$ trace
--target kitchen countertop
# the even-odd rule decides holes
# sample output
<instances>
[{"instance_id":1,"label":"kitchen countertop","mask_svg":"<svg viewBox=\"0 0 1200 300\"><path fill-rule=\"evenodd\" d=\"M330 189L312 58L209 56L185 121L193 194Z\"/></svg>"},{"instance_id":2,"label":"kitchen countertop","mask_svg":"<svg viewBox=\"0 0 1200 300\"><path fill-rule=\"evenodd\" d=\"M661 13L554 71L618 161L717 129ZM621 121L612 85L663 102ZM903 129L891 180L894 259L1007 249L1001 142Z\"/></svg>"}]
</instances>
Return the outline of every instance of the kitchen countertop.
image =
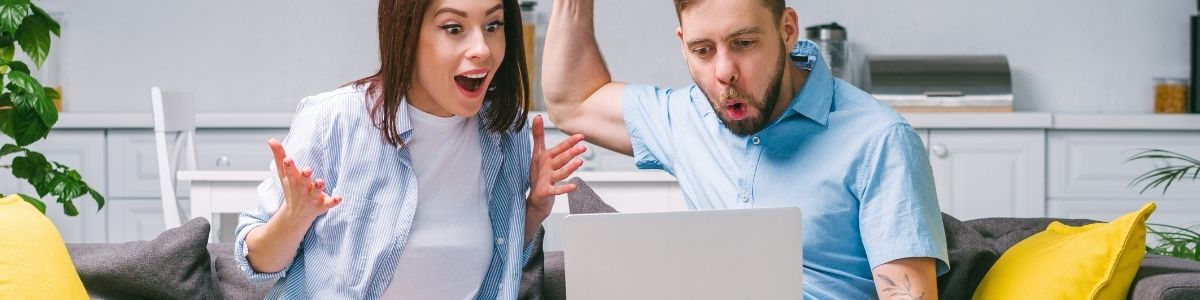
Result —
<instances>
[{"instance_id":1,"label":"kitchen countertop","mask_svg":"<svg viewBox=\"0 0 1200 300\"><path fill-rule=\"evenodd\" d=\"M1174 115L1148 114L1064 114L1033 112L1018 112L1014 113L909 113L903 114L915 128L924 129L1048 129L1071 130L1191 130L1200 131L1200 114ZM147 113L61 113L59 122L55 125L55 129L152 129L152 116ZM197 128L230 129L265 129L290 127L292 113L199 113L196 117ZM545 120L548 128L554 128L553 124L547 116ZM531 112L545 116L545 112Z\"/></svg>"}]
</instances>

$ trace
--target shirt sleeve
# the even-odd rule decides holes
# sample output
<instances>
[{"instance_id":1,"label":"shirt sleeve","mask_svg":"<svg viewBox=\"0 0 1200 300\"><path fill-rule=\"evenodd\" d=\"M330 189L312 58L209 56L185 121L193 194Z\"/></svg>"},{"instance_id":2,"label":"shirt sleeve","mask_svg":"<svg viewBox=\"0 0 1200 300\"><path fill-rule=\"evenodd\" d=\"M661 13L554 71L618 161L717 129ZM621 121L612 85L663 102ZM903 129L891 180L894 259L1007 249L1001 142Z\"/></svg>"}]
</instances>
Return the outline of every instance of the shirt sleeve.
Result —
<instances>
[{"instance_id":1,"label":"shirt sleeve","mask_svg":"<svg viewBox=\"0 0 1200 300\"><path fill-rule=\"evenodd\" d=\"M313 98L306 98L300 102L288 134L282 142L288 157L292 158L300 168L308 167L313 169L313 178L323 178L327 181L326 192L332 191L336 181L330 178L329 165L329 152L326 146L330 131L328 125L329 107L322 102ZM243 212L239 217L234 248L234 255L237 266L253 281L263 281L284 276L291 265L291 261L282 271L271 273L262 273L254 271L247 260L248 246L246 239L250 231L266 224L277 211L283 202L282 189L276 171L275 164L272 160L269 167L271 176L257 187L259 201L256 210Z\"/></svg>"},{"instance_id":2,"label":"shirt sleeve","mask_svg":"<svg viewBox=\"0 0 1200 300\"><path fill-rule=\"evenodd\" d=\"M907 124L899 123L891 126L878 137L865 157L859 176L860 219L859 224L868 260L872 268L901 258L927 257L936 259L936 269L939 276L949 270L946 239L931 169L922 141L913 128Z\"/></svg>"},{"instance_id":3,"label":"shirt sleeve","mask_svg":"<svg viewBox=\"0 0 1200 300\"><path fill-rule=\"evenodd\" d=\"M675 90L640 84L627 84L623 93L623 115L632 144L634 161L638 169L660 169L672 173L673 161L677 145L672 128L673 107L689 105L691 100L687 89Z\"/></svg>"}]
</instances>

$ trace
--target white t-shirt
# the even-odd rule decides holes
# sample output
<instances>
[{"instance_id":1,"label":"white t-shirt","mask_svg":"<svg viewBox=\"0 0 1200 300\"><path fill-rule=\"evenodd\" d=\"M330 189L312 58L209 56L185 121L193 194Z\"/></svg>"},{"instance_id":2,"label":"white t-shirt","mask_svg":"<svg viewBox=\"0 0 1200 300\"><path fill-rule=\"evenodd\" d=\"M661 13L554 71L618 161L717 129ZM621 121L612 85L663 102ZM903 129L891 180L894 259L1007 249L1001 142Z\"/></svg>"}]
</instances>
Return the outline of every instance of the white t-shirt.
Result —
<instances>
[{"instance_id":1,"label":"white t-shirt","mask_svg":"<svg viewBox=\"0 0 1200 300\"><path fill-rule=\"evenodd\" d=\"M432 115L409 105L408 110L413 129L407 146L412 156L412 165L418 180L418 203L414 220L407 243L401 254L392 281L383 294L383 299L466 299L475 297L490 265L493 251L493 236L487 200L481 187L482 158L478 118L457 116L445 118Z\"/></svg>"}]
</instances>

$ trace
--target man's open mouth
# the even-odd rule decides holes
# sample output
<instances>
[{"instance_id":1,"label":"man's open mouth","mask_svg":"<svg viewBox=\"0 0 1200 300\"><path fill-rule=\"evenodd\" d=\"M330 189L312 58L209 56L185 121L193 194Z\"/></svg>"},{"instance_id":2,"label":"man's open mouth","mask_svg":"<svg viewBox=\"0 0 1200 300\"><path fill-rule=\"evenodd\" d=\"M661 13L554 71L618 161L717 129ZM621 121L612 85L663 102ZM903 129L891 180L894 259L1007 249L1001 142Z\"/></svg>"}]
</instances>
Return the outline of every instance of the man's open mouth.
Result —
<instances>
[{"instance_id":1,"label":"man's open mouth","mask_svg":"<svg viewBox=\"0 0 1200 300\"><path fill-rule=\"evenodd\" d=\"M734 121L739 121L745 118L748 110L748 106L744 103L739 101L732 101L725 105L725 110L726 116L730 119Z\"/></svg>"}]
</instances>

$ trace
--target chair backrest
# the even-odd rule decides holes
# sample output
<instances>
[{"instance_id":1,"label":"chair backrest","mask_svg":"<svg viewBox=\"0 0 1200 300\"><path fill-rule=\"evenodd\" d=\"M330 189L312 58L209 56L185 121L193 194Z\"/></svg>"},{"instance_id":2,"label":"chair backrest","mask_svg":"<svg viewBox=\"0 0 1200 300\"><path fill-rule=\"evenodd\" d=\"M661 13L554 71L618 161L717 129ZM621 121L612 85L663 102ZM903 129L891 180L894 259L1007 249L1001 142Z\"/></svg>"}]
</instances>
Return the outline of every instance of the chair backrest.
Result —
<instances>
[{"instance_id":1,"label":"chair backrest","mask_svg":"<svg viewBox=\"0 0 1200 300\"><path fill-rule=\"evenodd\" d=\"M177 187L176 173L181 169L192 170L196 169L194 140L195 128L195 114L193 101L186 97L171 96L168 101L164 99L162 90L158 87L151 87L151 93L154 121L154 132L159 179L164 219L164 224L167 229L178 227L182 224L181 220L185 219L181 211L181 206L176 195ZM167 147L167 135L174 135L174 147L169 154ZM182 158L184 166L178 164Z\"/></svg>"}]
</instances>

